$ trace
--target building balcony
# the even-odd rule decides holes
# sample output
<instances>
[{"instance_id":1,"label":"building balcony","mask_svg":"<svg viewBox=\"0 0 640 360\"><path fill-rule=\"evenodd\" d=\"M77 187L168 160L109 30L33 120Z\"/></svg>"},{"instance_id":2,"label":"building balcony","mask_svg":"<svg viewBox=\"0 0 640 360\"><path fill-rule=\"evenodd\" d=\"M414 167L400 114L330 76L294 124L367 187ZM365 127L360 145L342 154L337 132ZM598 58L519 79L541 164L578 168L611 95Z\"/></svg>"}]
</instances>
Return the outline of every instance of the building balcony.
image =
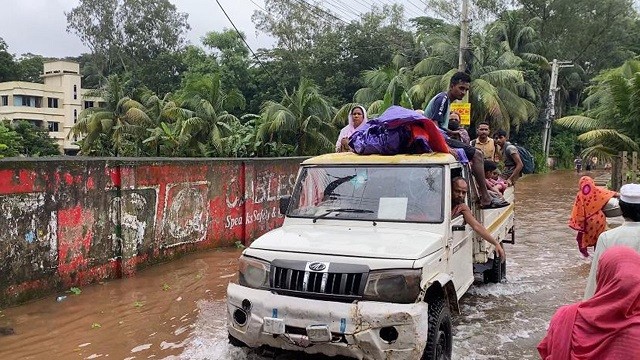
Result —
<instances>
[{"instance_id":1,"label":"building balcony","mask_svg":"<svg viewBox=\"0 0 640 360\"><path fill-rule=\"evenodd\" d=\"M0 118L4 115L11 115L10 119L11 118L20 118L25 116L29 117L33 117L35 115L45 116L64 117L65 113L63 108L32 107L28 106L0 106Z\"/></svg>"}]
</instances>

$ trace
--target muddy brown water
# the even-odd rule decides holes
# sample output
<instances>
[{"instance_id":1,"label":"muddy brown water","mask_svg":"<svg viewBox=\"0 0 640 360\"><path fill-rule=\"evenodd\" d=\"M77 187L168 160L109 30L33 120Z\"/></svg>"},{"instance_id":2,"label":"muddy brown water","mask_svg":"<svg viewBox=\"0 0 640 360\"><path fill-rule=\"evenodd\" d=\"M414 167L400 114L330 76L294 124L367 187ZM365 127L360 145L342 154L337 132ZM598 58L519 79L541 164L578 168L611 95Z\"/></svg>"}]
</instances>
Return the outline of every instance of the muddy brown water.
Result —
<instances>
[{"instance_id":1,"label":"muddy brown water","mask_svg":"<svg viewBox=\"0 0 640 360\"><path fill-rule=\"evenodd\" d=\"M81 295L58 294L17 307L5 309L0 312L0 326L14 327L15 335L0 336L0 359L260 359L273 358L252 350L232 348L226 341L226 319L224 298L227 282L235 280L237 268L236 260L240 253L238 249L224 249L205 253L188 255L178 260L143 270L134 277L82 288ZM462 314L454 318L454 359L538 359L535 347L544 334L550 317L559 306L580 299L589 269L589 260L583 258L576 249L575 234L566 224L580 176L570 171L560 171L542 175L529 175L517 184L516 245L505 245L507 253L507 280L499 284L475 284L461 301ZM300 353L284 353L278 359L305 359L310 358ZM63 301L56 301L57 295L67 295Z\"/></svg>"}]
</instances>

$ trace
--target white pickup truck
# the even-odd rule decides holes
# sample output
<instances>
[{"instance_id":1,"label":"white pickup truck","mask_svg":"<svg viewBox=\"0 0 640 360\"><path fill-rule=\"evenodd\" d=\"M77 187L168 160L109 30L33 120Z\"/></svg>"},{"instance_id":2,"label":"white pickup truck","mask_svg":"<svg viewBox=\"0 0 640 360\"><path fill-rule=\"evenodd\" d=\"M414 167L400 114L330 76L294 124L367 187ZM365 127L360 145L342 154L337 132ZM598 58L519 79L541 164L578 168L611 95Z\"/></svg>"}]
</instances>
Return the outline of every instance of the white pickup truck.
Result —
<instances>
[{"instance_id":1,"label":"white pickup truck","mask_svg":"<svg viewBox=\"0 0 640 360\"><path fill-rule=\"evenodd\" d=\"M230 342L235 346L266 347L367 359L450 359L452 351L452 328L451 313L459 312L458 302L475 280L498 282L504 277L505 265L495 255L492 245L480 238L460 216L451 219L451 179L461 175L472 184L468 169L448 154L437 153L431 154L386 156L339 153L314 157L303 162L291 197L281 199L281 212L286 215L283 226L260 237L244 250L240 258L238 283L230 283L227 290L228 328ZM512 205L500 209L476 210L469 193L467 202L490 233L503 242L513 242L514 194L511 186L504 196Z\"/></svg>"}]
</instances>

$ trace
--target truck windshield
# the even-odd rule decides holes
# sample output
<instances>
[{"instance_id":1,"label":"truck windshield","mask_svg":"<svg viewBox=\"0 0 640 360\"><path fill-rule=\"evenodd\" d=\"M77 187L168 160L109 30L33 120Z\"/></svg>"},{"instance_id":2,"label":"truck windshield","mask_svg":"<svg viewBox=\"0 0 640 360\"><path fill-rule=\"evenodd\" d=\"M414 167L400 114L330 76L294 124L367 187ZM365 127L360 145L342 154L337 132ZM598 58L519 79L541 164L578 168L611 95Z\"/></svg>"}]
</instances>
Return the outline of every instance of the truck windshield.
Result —
<instances>
[{"instance_id":1,"label":"truck windshield","mask_svg":"<svg viewBox=\"0 0 640 360\"><path fill-rule=\"evenodd\" d=\"M299 179L291 199L287 216L296 217L352 220L435 223L441 223L443 219L444 200L443 196L444 172L442 166L374 166L368 167L330 166L303 167Z\"/></svg>"}]
</instances>

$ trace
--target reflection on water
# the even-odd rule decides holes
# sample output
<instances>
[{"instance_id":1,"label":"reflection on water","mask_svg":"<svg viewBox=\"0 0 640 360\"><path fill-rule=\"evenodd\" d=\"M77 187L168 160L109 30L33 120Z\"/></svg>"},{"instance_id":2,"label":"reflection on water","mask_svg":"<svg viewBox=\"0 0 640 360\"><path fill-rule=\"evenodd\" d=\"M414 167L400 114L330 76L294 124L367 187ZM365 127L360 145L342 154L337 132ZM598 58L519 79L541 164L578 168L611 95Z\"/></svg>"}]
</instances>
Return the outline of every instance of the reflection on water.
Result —
<instances>
[{"instance_id":1,"label":"reflection on water","mask_svg":"<svg viewBox=\"0 0 640 360\"><path fill-rule=\"evenodd\" d=\"M19 307L7 309L0 313L0 326L13 326L18 334L0 338L0 359L92 359L96 358L129 359L163 358L168 359L267 359L253 351L234 348L227 344L224 295L227 283L235 277L238 250L223 250L207 253L190 255L173 262L156 266L139 273L136 277L84 288L80 296L69 295L63 302L55 302L55 296ZM583 259L577 250L574 232L566 226L580 176L568 170L545 175L530 175L518 182L516 208L516 245L504 245L507 252L507 280L501 284L475 285L461 301L462 315L455 317L454 359L538 359L536 345L544 334L550 317L559 306L580 300L589 268L589 259ZM311 358L297 353L288 353L277 357L281 359L306 359Z\"/></svg>"},{"instance_id":2,"label":"reflection on water","mask_svg":"<svg viewBox=\"0 0 640 360\"><path fill-rule=\"evenodd\" d=\"M223 299L228 281L235 278L237 270L236 259L241 251L233 249L190 255L178 260L143 270L134 277L83 288L80 295L66 294L67 298L60 302L56 302L56 295L18 307L3 310L0 314L0 326L12 326L17 334L0 338L0 359L90 359L99 358L122 359L145 359L151 356L162 358L183 353L185 344L192 342L193 325L200 312L198 302ZM224 320L224 312L220 311L217 316Z\"/></svg>"}]
</instances>

